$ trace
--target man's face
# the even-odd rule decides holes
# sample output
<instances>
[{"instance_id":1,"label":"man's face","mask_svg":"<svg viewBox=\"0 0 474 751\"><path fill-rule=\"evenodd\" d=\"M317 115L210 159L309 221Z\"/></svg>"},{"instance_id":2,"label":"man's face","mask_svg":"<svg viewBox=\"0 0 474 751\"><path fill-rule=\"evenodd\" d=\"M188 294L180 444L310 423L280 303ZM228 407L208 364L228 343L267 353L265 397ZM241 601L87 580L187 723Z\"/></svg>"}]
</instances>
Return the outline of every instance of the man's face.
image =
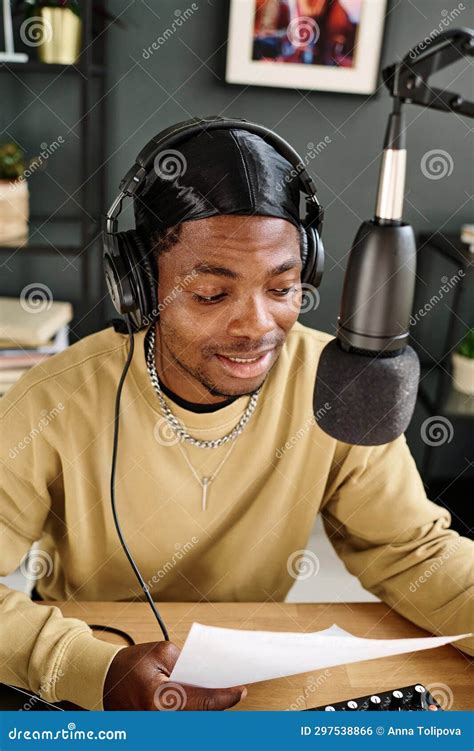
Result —
<instances>
[{"instance_id":1,"label":"man's face","mask_svg":"<svg viewBox=\"0 0 474 751\"><path fill-rule=\"evenodd\" d=\"M299 233L295 226L283 219L260 216L223 215L204 219L184 222L179 242L159 257L158 299L161 306L157 334L157 351L160 377L169 388L190 401L214 402L219 397L249 394L260 386L278 357L288 332L296 321L301 303L301 266ZM236 357L246 362L235 362Z\"/></svg>"}]
</instances>

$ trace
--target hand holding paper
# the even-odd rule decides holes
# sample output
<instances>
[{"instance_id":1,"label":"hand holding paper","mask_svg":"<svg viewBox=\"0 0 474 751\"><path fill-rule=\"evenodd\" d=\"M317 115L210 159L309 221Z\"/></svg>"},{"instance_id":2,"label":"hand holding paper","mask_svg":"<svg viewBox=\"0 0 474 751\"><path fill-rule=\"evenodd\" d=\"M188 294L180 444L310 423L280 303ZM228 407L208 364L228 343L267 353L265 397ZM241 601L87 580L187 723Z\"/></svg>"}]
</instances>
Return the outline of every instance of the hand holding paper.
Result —
<instances>
[{"instance_id":1,"label":"hand holding paper","mask_svg":"<svg viewBox=\"0 0 474 751\"><path fill-rule=\"evenodd\" d=\"M444 645L463 638L470 634L435 637L392 639L369 639L356 637L334 625L323 631L307 633L275 632L229 629L193 623L185 643L169 679L174 681L209 688L224 688L287 676L333 666L428 649Z\"/></svg>"}]
</instances>

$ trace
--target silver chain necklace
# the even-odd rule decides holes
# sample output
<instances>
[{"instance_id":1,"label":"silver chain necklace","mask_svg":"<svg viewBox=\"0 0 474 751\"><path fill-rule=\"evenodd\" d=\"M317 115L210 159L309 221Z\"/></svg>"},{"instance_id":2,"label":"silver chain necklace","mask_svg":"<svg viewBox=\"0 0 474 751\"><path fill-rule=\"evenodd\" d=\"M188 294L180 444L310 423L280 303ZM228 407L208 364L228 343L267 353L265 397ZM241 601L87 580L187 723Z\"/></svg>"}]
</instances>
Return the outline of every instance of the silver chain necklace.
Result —
<instances>
[{"instance_id":1,"label":"silver chain necklace","mask_svg":"<svg viewBox=\"0 0 474 751\"><path fill-rule=\"evenodd\" d=\"M146 336L146 363L151 382L157 394L164 417L168 424L181 440L189 443L200 448L217 448L222 445L234 440L241 434L248 423L256 407L261 388L257 389L252 395L248 405L238 423L229 433L217 439L209 440L201 440L194 437L189 434L184 426L172 412L165 400L160 385L156 368L155 353L155 326L153 323Z\"/></svg>"}]
</instances>

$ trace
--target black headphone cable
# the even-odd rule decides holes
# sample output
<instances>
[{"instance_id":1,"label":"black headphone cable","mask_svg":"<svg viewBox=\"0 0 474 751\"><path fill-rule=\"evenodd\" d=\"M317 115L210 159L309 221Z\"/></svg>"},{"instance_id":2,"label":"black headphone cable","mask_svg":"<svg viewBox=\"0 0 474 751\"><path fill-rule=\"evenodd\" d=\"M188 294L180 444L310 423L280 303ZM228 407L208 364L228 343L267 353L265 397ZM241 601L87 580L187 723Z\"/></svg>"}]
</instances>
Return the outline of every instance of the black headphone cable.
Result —
<instances>
[{"instance_id":1,"label":"black headphone cable","mask_svg":"<svg viewBox=\"0 0 474 751\"><path fill-rule=\"evenodd\" d=\"M110 483L110 489L111 507L117 533L124 551L145 595L163 634L164 640L169 641L169 634L162 618L150 594L149 590L129 549L125 540L119 521L116 507L115 486L115 480L118 448L119 430L120 404L122 388L132 360L134 351L134 334L129 316L125 315L126 322L129 336L129 350L126 362L117 388L115 404L113 448Z\"/></svg>"}]
</instances>

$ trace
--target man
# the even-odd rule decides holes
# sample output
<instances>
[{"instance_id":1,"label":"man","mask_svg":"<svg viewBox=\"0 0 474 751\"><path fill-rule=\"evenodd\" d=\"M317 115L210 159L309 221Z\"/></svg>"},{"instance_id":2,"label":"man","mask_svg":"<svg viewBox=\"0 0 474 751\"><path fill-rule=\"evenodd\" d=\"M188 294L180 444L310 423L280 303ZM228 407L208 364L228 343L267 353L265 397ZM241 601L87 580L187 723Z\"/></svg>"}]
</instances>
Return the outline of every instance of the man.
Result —
<instances>
[{"instance_id":1,"label":"man","mask_svg":"<svg viewBox=\"0 0 474 751\"><path fill-rule=\"evenodd\" d=\"M312 397L319 354L331 336L296 322L301 302L299 193L288 162L259 137L241 130L215 130L192 137L179 146L179 168L172 179L157 164L135 206L136 224L158 270L159 320L136 333L134 353L122 393L121 428L116 481L117 508L125 538L152 596L158 601L283 601L293 582L291 563L305 546L319 511L334 545L349 571L358 576L362 585L419 626L437 633L457 634L471 631L472 544L449 529L449 513L428 500L404 436L384 446L362 447L340 443L319 430L312 412ZM143 596L117 538L111 511L109 487L116 389L130 350L128 335L108 328L82 340L25 375L2 400L2 478L0 491L1 575L13 572L36 539L47 566L37 584L39 598L131 601ZM0 681L41 692L49 702L66 699L86 708L127 709L166 709L166 683L180 650L167 641L122 648L95 639L85 622L63 617L58 609L32 602L26 595L0 588ZM182 709L224 709L238 702L245 690L242 686L222 691L186 687ZM55 415L44 429L33 432L43 412ZM29 435L35 435L20 451L10 451ZM472 642L456 643L472 655Z\"/></svg>"}]
</instances>

